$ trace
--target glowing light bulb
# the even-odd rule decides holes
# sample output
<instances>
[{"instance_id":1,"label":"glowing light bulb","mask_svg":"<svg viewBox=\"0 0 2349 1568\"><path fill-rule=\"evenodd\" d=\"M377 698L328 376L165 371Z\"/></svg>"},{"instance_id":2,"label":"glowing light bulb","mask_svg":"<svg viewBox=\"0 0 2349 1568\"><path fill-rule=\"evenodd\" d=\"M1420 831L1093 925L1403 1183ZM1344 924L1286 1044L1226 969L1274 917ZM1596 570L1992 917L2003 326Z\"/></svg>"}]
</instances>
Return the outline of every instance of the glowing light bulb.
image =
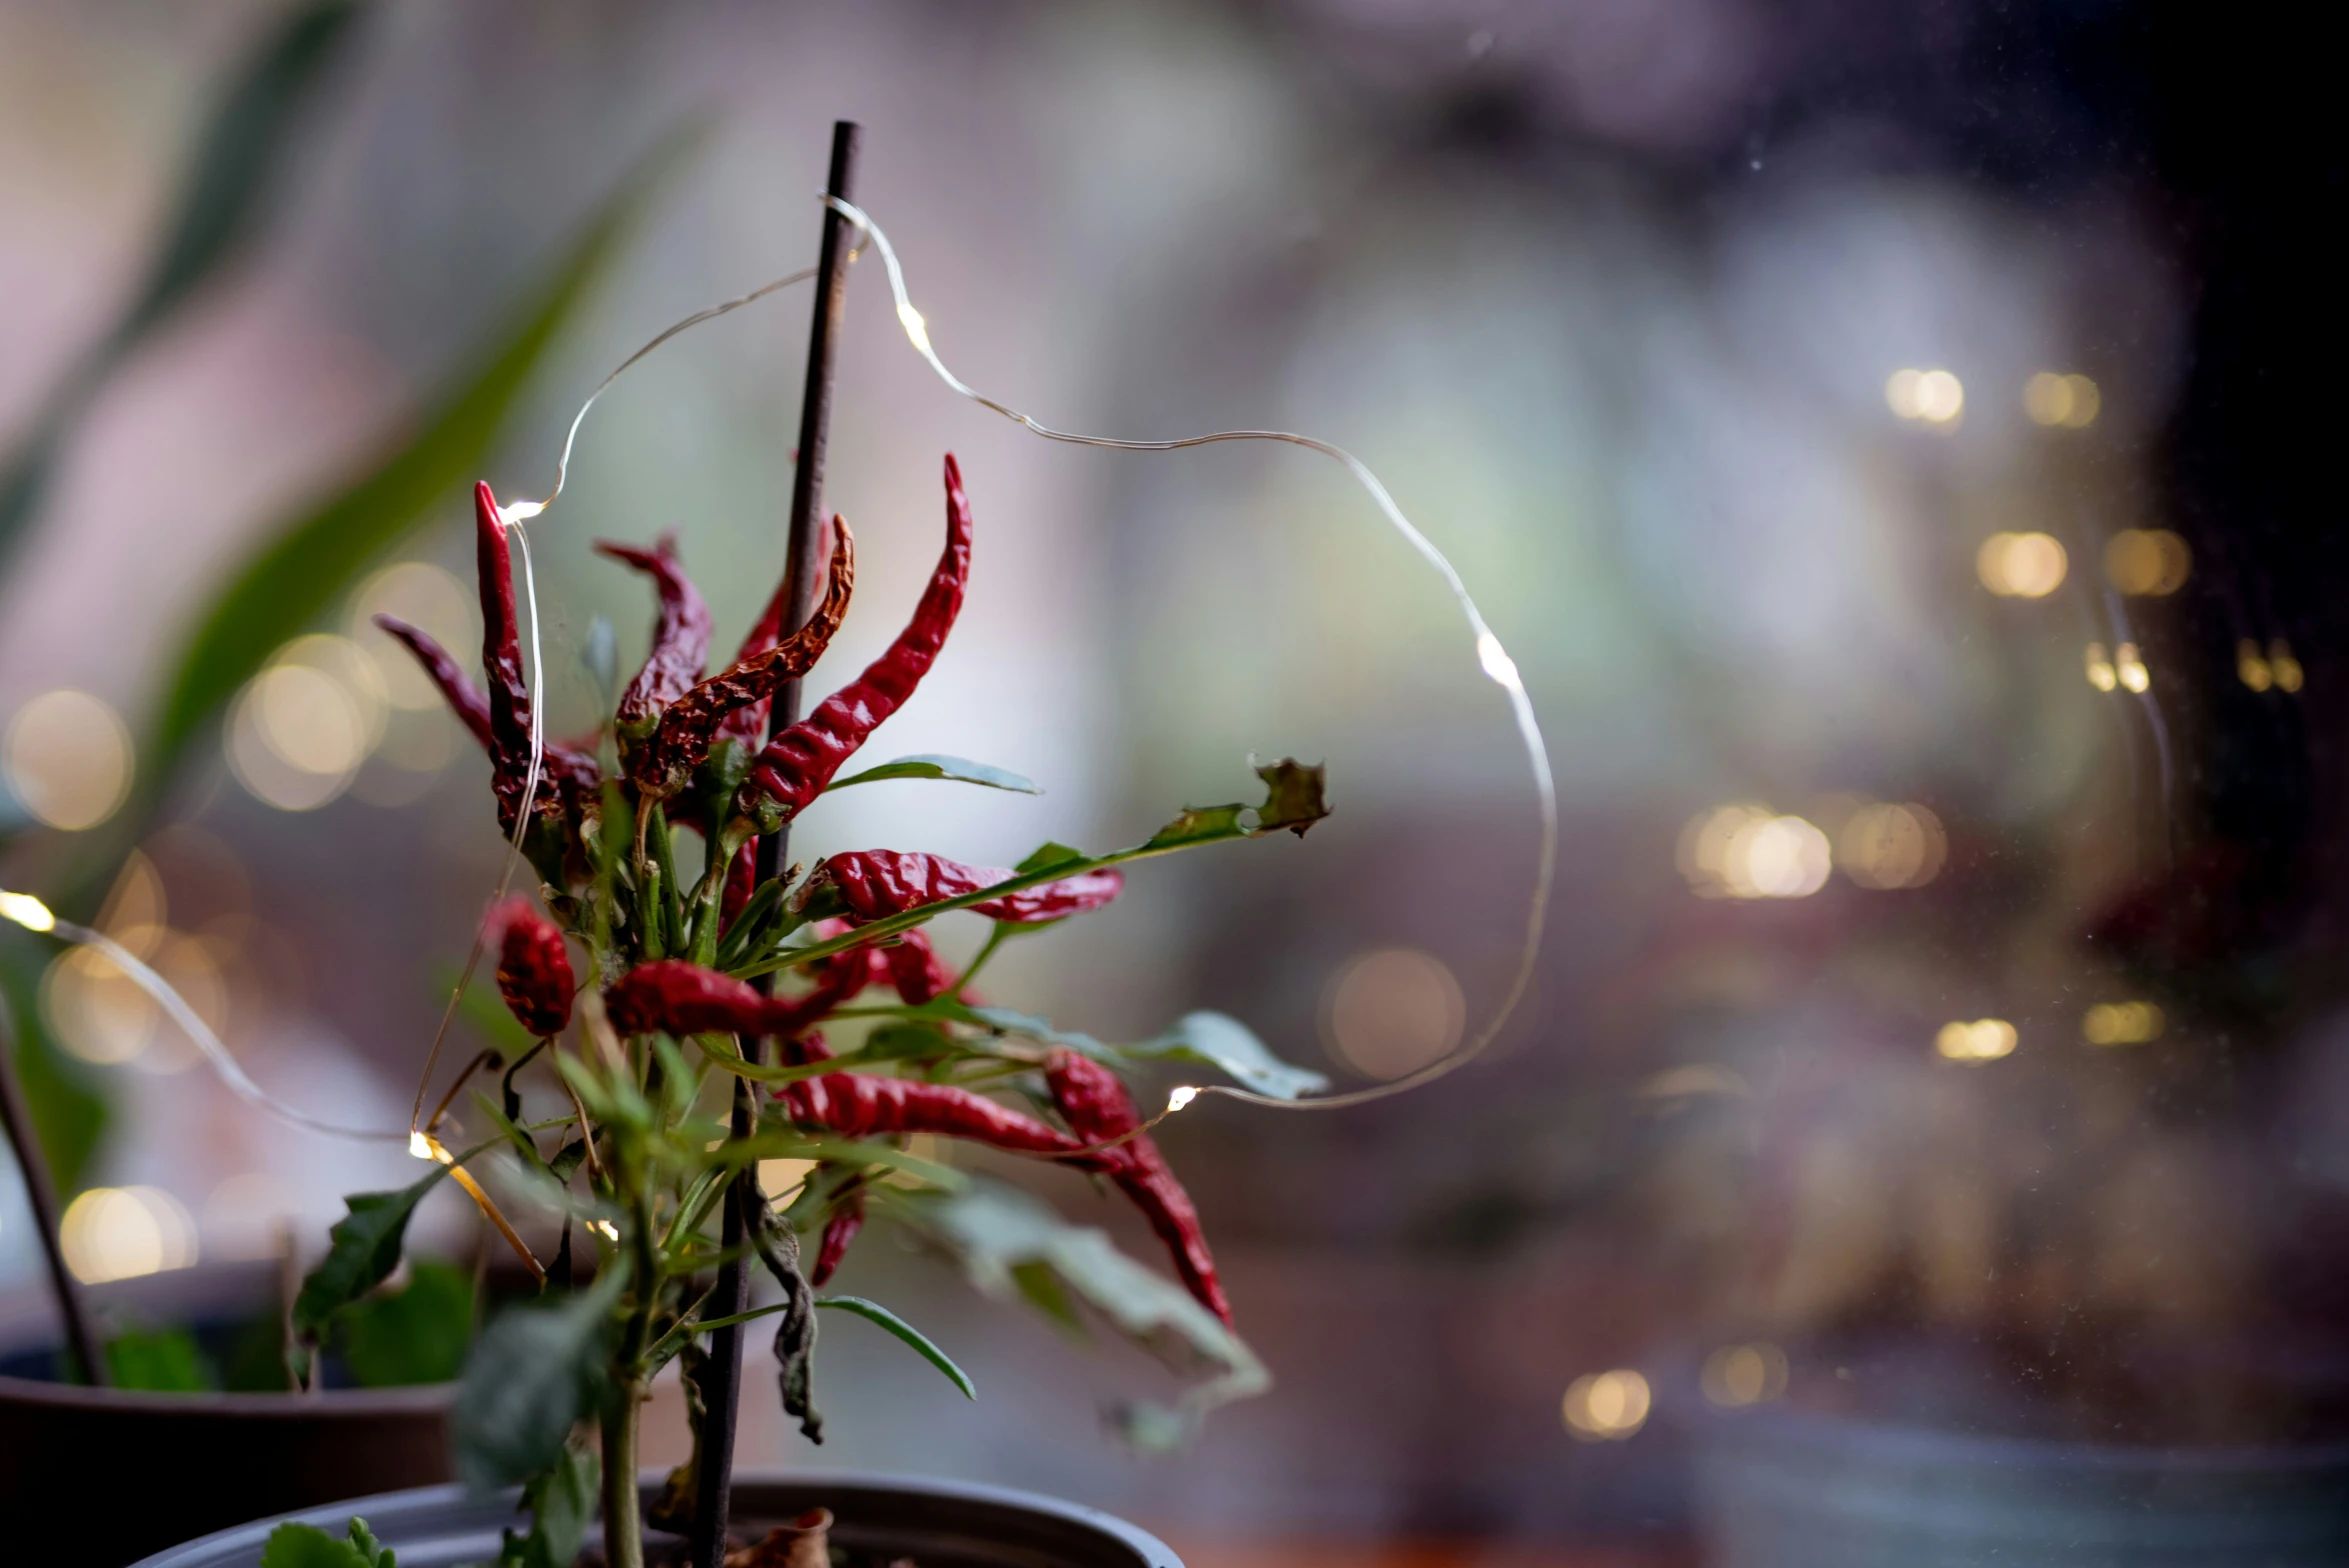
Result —
<instances>
[{"instance_id":1,"label":"glowing light bulb","mask_svg":"<svg viewBox=\"0 0 2349 1568\"><path fill-rule=\"evenodd\" d=\"M898 318L909 339L918 350L927 356L933 352L927 331L925 319L919 311L908 302L900 302L897 307Z\"/></svg>"},{"instance_id":2,"label":"glowing light bulb","mask_svg":"<svg viewBox=\"0 0 2349 1568\"><path fill-rule=\"evenodd\" d=\"M2085 670L2087 679L2098 691L2112 692L2119 683L2118 674L2102 643L2094 642L2087 645L2085 657Z\"/></svg>"},{"instance_id":3,"label":"glowing light bulb","mask_svg":"<svg viewBox=\"0 0 2349 1568\"><path fill-rule=\"evenodd\" d=\"M607 1239L615 1242L619 1241L619 1233L616 1226L609 1220L598 1219L588 1222L589 1228L602 1235Z\"/></svg>"},{"instance_id":4,"label":"glowing light bulb","mask_svg":"<svg viewBox=\"0 0 2349 1568\"><path fill-rule=\"evenodd\" d=\"M54 915L40 899L31 895L0 890L0 915L32 931L44 933L52 931L57 923Z\"/></svg>"},{"instance_id":5,"label":"glowing light bulb","mask_svg":"<svg viewBox=\"0 0 2349 1568\"><path fill-rule=\"evenodd\" d=\"M2119 684L2134 693L2145 693L2150 687L2150 674L2135 644L2124 642L2115 649L2114 664Z\"/></svg>"},{"instance_id":6,"label":"glowing light bulb","mask_svg":"<svg viewBox=\"0 0 2349 1568\"><path fill-rule=\"evenodd\" d=\"M1498 684L1511 691L1522 690L1522 680L1516 665L1493 632L1487 631L1479 634L1476 645L1479 661L1486 674Z\"/></svg>"},{"instance_id":7,"label":"glowing light bulb","mask_svg":"<svg viewBox=\"0 0 2349 1568\"><path fill-rule=\"evenodd\" d=\"M1201 1092L1198 1087L1185 1085L1175 1087L1168 1095L1167 1110L1169 1114L1182 1110L1194 1101Z\"/></svg>"},{"instance_id":8,"label":"glowing light bulb","mask_svg":"<svg viewBox=\"0 0 2349 1568\"><path fill-rule=\"evenodd\" d=\"M409 1137L408 1149L411 1156L421 1160L431 1161L433 1157L431 1142L421 1130L412 1130Z\"/></svg>"}]
</instances>

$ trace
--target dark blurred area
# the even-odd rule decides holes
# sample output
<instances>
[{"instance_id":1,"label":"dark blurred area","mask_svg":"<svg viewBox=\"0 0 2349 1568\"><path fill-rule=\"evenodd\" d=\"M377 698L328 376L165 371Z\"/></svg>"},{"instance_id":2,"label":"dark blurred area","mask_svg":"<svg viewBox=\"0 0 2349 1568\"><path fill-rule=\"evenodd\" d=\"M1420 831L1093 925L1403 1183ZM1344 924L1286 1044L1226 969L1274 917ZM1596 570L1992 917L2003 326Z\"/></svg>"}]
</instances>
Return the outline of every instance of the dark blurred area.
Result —
<instances>
[{"instance_id":1,"label":"dark blurred area","mask_svg":"<svg viewBox=\"0 0 2349 1568\"><path fill-rule=\"evenodd\" d=\"M849 1288L918 1303L989 1395L949 1410L924 1372L843 1331L826 1355L835 1440L812 1454L754 1404L744 1461L922 1468L1031 1486L1118 1509L1214 1565L1861 1562L2332 1561L2349 1430L2344 943L2349 641L2330 608L2349 577L2329 477L2339 326L2322 217L2341 184L2317 45L2259 15L2185 6L1334 1L1222 6L360 7L290 117L248 234L153 320L129 315L219 85L283 10L0 2L0 462L49 452L0 539L0 695L9 799L0 880L102 925L182 988L272 1091L341 1118L396 1123L499 860L484 763L368 630L379 608L473 639L463 488L447 483L354 560L158 776L153 739L198 626L243 559L421 429L650 146L692 117L711 124L563 319L483 458L500 494L542 494L578 401L653 331L807 261L830 121L865 125L861 199L897 243L941 354L978 387L1061 425L1142 437L1251 425L1310 431L1359 452L1457 566L1515 656L1548 733L1565 814L1538 981L1488 1059L1415 1094L1328 1115L1205 1103L1165 1128L1276 1387L1169 1456L1137 1458L1102 1438L1095 1407L1152 1371L983 1302L910 1251L852 1260ZM1535 814L1507 719L1440 590L1337 470L1276 447L1143 456L1052 447L949 395L906 349L875 266L853 275L828 496L859 528L862 604L908 604L930 562L937 454L959 454L980 520L970 609L936 675L878 744L981 758L1043 782L1042 800L892 783L828 803L796 854L885 843L1007 865L1047 838L1100 847L1145 835L1177 805L1244 795L1248 753L1327 761L1337 814L1302 842L1146 868L1112 910L1006 953L992 991L1065 1027L1132 1039L1209 1006L1352 1085L1399 1077L1457 1047L1498 1004L1521 937ZM7 927L0 967L90 1279L265 1254L404 1162L283 1131L233 1101L120 973ZM633 664L649 608L588 546L674 527L730 644L778 571L807 305L793 293L680 339L596 406L561 502L535 530L554 733L590 720L597 618ZM40 1310L25 1208L0 1174L0 1286ZM853 616L822 682L880 647L895 609ZM1128 1221L1070 1177L1054 1200L1124 1236ZM474 1246L469 1208L432 1215L447 1251ZM2031 1554L2035 1528L2108 1552Z\"/></svg>"}]
</instances>

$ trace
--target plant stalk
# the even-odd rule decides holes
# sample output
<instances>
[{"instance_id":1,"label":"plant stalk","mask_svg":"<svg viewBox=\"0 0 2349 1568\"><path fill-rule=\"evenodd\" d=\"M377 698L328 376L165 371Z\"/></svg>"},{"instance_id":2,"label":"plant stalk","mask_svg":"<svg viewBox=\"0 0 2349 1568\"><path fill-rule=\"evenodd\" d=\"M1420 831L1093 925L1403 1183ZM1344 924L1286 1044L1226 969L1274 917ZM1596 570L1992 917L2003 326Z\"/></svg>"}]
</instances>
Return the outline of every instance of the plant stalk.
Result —
<instances>
[{"instance_id":1,"label":"plant stalk","mask_svg":"<svg viewBox=\"0 0 2349 1568\"><path fill-rule=\"evenodd\" d=\"M615 1402L602 1419L602 1477L605 1559L610 1568L643 1568L644 1558L640 1500L637 1482L638 1429L645 1390L641 1381L632 1377L624 1383Z\"/></svg>"},{"instance_id":2,"label":"plant stalk","mask_svg":"<svg viewBox=\"0 0 2349 1568\"><path fill-rule=\"evenodd\" d=\"M35 1219L69 1349L82 1379L94 1387L108 1384L107 1370L75 1279L69 1271L62 1252L56 1198L49 1165L38 1142L29 1109L15 1071L15 1032L5 1004L0 1002L0 1122L21 1167L27 1198Z\"/></svg>"},{"instance_id":3,"label":"plant stalk","mask_svg":"<svg viewBox=\"0 0 2349 1568\"><path fill-rule=\"evenodd\" d=\"M820 510L839 330L844 310L851 225L829 206L824 213L786 547L786 612L780 629L786 634L806 623L814 608L819 590ZM696 1568L722 1568L727 1536L734 1437L742 1373L743 1325L738 1323L713 1331L700 1383L706 1416L697 1435L697 1489L689 1562ZM747 1307L749 1274L744 1243L759 1200L755 1163L732 1183L722 1225L723 1264L708 1309L714 1317L738 1314ZM826 191L851 201L860 127L845 119L834 126ZM786 681L771 701L769 739L798 721L801 683ZM787 828L762 837L755 851L758 882L776 876L787 858ZM731 1127L734 1138L747 1138L756 1128L757 1102L752 1084L736 1079ZM759 1060L760 1041L748 1037L739 1042L745 1060Z\"/></svg>"}]
</instances>

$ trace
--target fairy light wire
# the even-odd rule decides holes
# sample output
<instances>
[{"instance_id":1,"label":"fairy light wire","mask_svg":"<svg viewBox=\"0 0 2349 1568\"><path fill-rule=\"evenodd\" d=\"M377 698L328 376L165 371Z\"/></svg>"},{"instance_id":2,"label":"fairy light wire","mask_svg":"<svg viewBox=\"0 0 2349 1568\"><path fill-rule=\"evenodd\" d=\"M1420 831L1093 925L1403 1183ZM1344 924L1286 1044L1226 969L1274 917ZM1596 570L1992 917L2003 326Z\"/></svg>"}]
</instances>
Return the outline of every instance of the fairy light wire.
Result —
<instances>
[{"instance_id":1,"label":"fairy light wire","mask_svg":"<svg viewBox=\"0 0 2349 1568\"><path fill-rule=\"evenodd\" d=\"M1169 440L1144 440L1091 435L1052 427L970 386L945 365L931 342L925 318L911 301L900 261L888 237L862 208L827 193L822 202L870 237L884 263L898 319L909 342L950 389L1047 440L1110 450L1165 452L1232 441L1266 441L1301 447L1337 461L1363 488L1391 526L1443 578L1471 632L1480 669L1507 695L1535 786L1539 818L1537 860L1519 962L1496 1012L1464 1046L1409 1074L1378 1086L1308 1099L1286 1100L1227 1085L1179 1086L1161 1118L1208 1094L1274 1109L1336 1109L1375 1101L1414 1090L1467 1065L1490 1046L1529 990L1536 970L1554 875L1558 835L1558 808L1554 777L1536 715L1518 670L1449 559L1413 524L1375 473L1352 452L1297 431L1231 430Z\"/></svg>"},{"instance_id":2,"label":"fairy light wire","mask_svg":"<svg viewBox=\"0 0 2349 1568\"><path fill-rule=\"evenodd\" d=\"M407 1133L352 1128L314 1117L270 1095L249 1076L213 1030L172 985L137 956L106 933L55 916L42 901L30 895L0 892L0 914L34 932L49 934L100 953L157 1004L196 1045L217 1076L239 1098L283 1122L317 1133L369 1142L405 1142Z\"/></svg>"}]
</instances>

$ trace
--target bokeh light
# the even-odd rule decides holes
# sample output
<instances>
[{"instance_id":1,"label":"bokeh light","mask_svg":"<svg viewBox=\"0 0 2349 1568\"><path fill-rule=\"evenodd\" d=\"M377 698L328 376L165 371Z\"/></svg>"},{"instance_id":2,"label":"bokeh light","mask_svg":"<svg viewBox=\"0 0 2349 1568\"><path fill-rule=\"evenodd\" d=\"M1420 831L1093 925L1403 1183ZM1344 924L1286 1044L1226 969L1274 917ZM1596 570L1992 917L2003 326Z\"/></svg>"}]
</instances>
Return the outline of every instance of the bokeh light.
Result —
<instances>
[{"instance_id":1,"label":"bokeh light","mask_svg":"<svg viewBox=\"0 0 2349 1568\"><path fill-rule=\"evenodd\" d=\"M2159 1038L2164 1030L2166 1021L2162 1010L2150 1001L2137 1000L2117 1003L2099 1003L2088 1008L2083 1016L2082 1033L2084 1040L2091 1045L2106 1046L2144 1043Z\"/></svg>"},{"instance_id":2,"label":"bokeh light","mask_svg":"<svg viewBox=\"0 0 2349 1568\"><path fill-rule=\"evenodd\" d=\"M1904 368L1893 373L1886 382L1885 395L1888 406L1901 419L1933 426L1949 427L1961 417L1964 405L1964 393L1961 380L1950 370Z\"/></svg>"},{"instance_id":3,"label":"bokeh light","mask_svg":"<svg viewBox=\"0 0 2349 1568\"><path fill-rule=\"evenodd\" d=\"M1836 861L1849 879L1863 887L1879 890L1911 889L1924 886L1938 875L1947 858L1947 836L1938 817L1922 804L1870 803L1852 812L1841 828L1835 844Z\"/></svg>"},{"instance_id":4,"label":"bokeh light","mask_svg":"<svg viewBox=\"0 0 2349 1568\"><path fill-rule=\"evenodd\" d=\"M1635 1369L1617 1369L1579 1377L1569 1386L1562 1403L1563 1418L1568 1430L1581 1439L1598 1441L1619 1441L1631 1437L1645 1424L1653 1400L1647 1379Z\"/></svg>"},{"instance_id":5,"label":"bokeh light","mask_svg":"<svg viewBox=\"0 0 2349 1568\"><path fill-rule=\"evenodd\" d=\"M2120 680L2107 648L2100 642L2091 642L2086 646L2084 663L2086 679L2099 691L2110 692L2117 689Z\"/></svg>"},{"instance_id":6,"label":"bokeh light","mask_svg":"<svg viewBox=\"0 0 2349 1568\"><path fill-rule=\"evenodd\" d=\"M2192 555L2183 537L2167 529L2126 529L2115 534L2105 547L2104 564L2108 580L2120 593L2137 596L2168 596L2183 586L2191 575Z\"/></svg>"},{"instance_id":7,"label":"bokeh light","mask_svg":"<svg viewBox=\"0 0 2349 1568\"><path fill-rule=\"evenodd\" d=\"M473 594L452 573L426 562L401 562L375 572L354 591L349 623L351 639L376 668L386 699L395 707L412 710L440 708L443 699L408 650L374 625L373 616L387 613L423 631L462 658L464 650L479 644L478 617Z\"/></svg>"},{"instance_id":8,"label":"bokeh light","mask_svg":"<svg viewBox=\"0 0 2349 1568\"><path fill-rule=\"evenodd\" d=\"M2019 1042L2019 1033L2011 1023L1998 1019L1981 1019L1970 1022L1953 1021L1942 1026L1936 1035L1935 1048L1940 1056L1951 1061L1977 1063L1997 1060L2012 1054Z\"/></svg>"},{"instance_id":9,"label":"bokeh light","mask_svg":"<svg viewBox=\"0 0 2349 1568\"><path fill-rule=\"evenodd\" d=\"M2284 639L2273 639L2264 651L2255 639L2245 638L2238 642L2236 667L2239 681L2254 692L2263 692L2273 689L2288 693L2300 691L2305 679L2305 671Z\"/></svg>"},{"instance_id":10,"label":"bokeh light","mask_svg":"<svg viewBox=\"0 0 2349 1568\"><path fill-rule=\"evenodd\" d=\"M1450 968L1434 956L1413 948L1384 948L1355 956L1340 969L1329 984L1321 1014L1325 1043L1335 1058L1364 1075L1384 1080L1400 1077L1438 1060L1457 1046L1465 1026L1465 997Z\"/></svg>"},{"instance_id":11,"label":"bokeh light","mask_svg":"<svg viewBox=\"0 0 2349 1568\"><path fill-rule=\"evenodd\" d=\"M1782 1350L1770 1343L1755 1343L1722 1346L1707 1357L1700 1374L1700 1387L1707 1400L1717 1406L1730 1409L1745 1408L1777 1398L1786 1390L1789 1364Z\"/></svg>"},{"instance_id":12,"label":"bokeh light","mask_svg":"<svg viewBox=\"0 0 2349 1568\"><path fill-rule=\"evenodd\" d=\"M2150 687L2150 672L2134 642L2122 642L2114 649L2113 666L2119 685L2133 693L2145 693Z\"/></svg>"},{"instance_id":13,"label":"bokeh light","mask_svg":"<svg viewBox=\"0 0 2349 1568\"><path fill-rule=\"evenodd\" d=\"M308 662L273 662L248 684L234 706L227 729L226 746L232 772L253 796L282 811L304 811L323 806L344 792L368 753L369 737L364 701L330 671Z\"/></svg>"},{"instance_id":14,"label":"bokeh light","mask_svg":"<svg viewBox=\"0 0 2349 1568\"><path fill-rule=\"evenodd\" d=\"M2009 597L2042 598L2062 584L2068 570L2068 557L2059 541L2047 534L2039 532L2001 532L1984 541L1977 554L1977 571L1983 585L1995 594Z\"/></svg>"},{"instance_id":15,"label":"bokeh light","mask_svg":"<svg viewBox=\"0 0 2349 1568\"><path fill-rule=\"evenodd\" d=\"M1800 816L1778 815L1765 806L1732 803L1692 819L1681 835L1676 858L1685 878L1700 896L1748 899L1806 897L1821 890L1832 868L1832 850L1824 831Z\"/></svg>"},{"instance_id":16,"label":"bokeh light","mask_svg":"<svg viewBox=\"0 0 2349 1568\"><path fill-rule=\"evenodd\" d=\"M196 1226L184 1207L169 1194L153 1187L134 1186L119 1188L92 1188L76 1197L60 1219L60 1242L69 1269L82 1283L93 1284L191 1266L198 1258Z\"/></svg>"},{"instance_id":17,"label":"bokeh light","mask_svg":"<svg viewBox=\"0 0 2349 1568\"><path fill-rule=\"evenodd\" d=\"M69 831L89 830L111 818L129 796L133 775L134 748L126 725L111 706L87 692L62 688L35 697L16 710L0 743L0 769L12 794L34 818L51 827Z\"/></svg>"},{"instance_id":18,"label":"bokeh light","mask_svg":"<svg viewBox=\"0 0 2349 1568\"><path fill-rule=\"evenodd\" d=\"M2093 423L2101 409L2101 394L2094 381L2084 375L2073 373L2040 372L2029 378L2024 387L2024 406L2029 417L2041 426L2080 429Z\"/></svg>"}]
</instances>

